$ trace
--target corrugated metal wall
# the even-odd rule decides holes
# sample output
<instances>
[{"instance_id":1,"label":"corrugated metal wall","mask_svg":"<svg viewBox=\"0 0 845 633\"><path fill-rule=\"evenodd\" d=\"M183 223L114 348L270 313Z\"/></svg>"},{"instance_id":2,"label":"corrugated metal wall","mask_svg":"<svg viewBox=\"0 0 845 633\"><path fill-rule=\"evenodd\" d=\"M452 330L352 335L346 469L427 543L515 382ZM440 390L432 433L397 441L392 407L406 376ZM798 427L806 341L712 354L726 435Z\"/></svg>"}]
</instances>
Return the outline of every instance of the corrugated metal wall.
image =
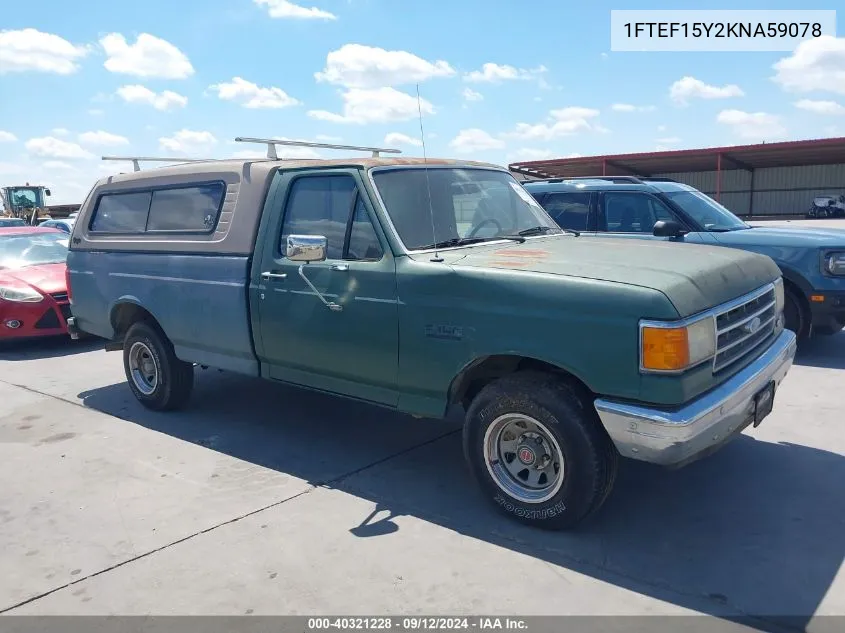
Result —
<instances>
[{"instance_id":1,"label":"corrugated metal wall","mask_svg":"<svg viewBox=\"0 0 845 633\"><path fill-rule=\"evenodd\" d=\"M748 215L751 208L753 215L780 215L803 214L809 209L815 196L827 194L845 194L845 164L785 167L756 169L753 181L753 206L751 192L751 173L743 170L728 170L721 173L721 203L738 215ZM716 192L716 171L706 172L664 173L653 175L672 178L690 185L714 197Z\"/></svg>"}]
</instances>

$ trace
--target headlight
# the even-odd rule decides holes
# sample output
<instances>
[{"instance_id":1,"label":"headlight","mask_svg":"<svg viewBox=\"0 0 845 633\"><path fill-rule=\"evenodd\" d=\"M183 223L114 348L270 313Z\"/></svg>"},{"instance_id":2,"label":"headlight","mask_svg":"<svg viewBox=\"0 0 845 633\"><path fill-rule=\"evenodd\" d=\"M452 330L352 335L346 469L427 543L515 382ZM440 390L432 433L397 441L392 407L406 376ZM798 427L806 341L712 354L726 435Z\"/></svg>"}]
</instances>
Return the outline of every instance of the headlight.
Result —
<instances>
[{"instance_id":1,"label":"headlight","mask_svg":"<svg viewBox=\"0 0 845 633\"><path fill-rule=\"evenodd\" d=\"M785 305L785 300L783 279L779 278L774 284L775 300L775 310L776 314L780 314L783 312Z\"/></svg>"},{"instance_id":2,"label":"headlight","mask_svg":"<svg viewBox=\"0 0 845 633\"><path fill-rule=\"evenodd\" d=\"M42 301L44 297L39 293L33 289L26 287L10 287L0 286L0 299L2 299L13 302L38 302Z\"/></svg>"},{"instance_id":3,"label":"headlight","mask_svg":"<svg viewBox=\"0 0 845 633\"><path fill-rule=\"evenodd\" d=\"M648 372L680 372L697 365L713 357L716 345L715 323L711 315L691 323L681 325L648 321L641 322L640 329L641 351L641 370Z\"/></svg>"},{"instance_id":4,"label":"headlight","mask_svg":"<svg viewBox=\"0 0 845 633\"><path fill-rule=\"evenodd\" d=\"M845 253L839 252L837 253L831 253L826 255L824 259L824 266L825 272L834 275L845 275Z\"/></svg>"}]
</instances>

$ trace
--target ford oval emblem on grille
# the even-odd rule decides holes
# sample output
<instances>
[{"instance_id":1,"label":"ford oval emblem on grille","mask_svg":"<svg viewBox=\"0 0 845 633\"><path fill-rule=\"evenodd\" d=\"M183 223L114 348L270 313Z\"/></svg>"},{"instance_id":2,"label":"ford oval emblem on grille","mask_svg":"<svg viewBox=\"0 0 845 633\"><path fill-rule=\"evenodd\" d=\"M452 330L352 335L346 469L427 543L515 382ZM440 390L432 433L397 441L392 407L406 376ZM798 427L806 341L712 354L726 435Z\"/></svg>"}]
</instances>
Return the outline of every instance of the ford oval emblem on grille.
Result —
<instances>
[{"instance_id":1,"label":"ford oval emblem on grille","mask_svg":"<svg viewBox=\"0 0 845 633\"><path fill-rule=\"evenodd\" d=\"M756 317L750 321L743 326L744 331L749 334L753 334L758 331L760 327L762 322L760 317Z\"/></svg>"}]
</instances>

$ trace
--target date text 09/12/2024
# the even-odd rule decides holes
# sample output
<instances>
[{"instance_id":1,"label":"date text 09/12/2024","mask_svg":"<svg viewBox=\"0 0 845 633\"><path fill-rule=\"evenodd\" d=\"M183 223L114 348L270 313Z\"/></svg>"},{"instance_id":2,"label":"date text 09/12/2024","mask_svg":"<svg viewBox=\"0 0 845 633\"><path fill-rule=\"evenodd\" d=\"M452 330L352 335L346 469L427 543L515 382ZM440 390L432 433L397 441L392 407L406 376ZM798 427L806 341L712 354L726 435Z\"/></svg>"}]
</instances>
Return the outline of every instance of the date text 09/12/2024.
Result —
<instances>
[{"instance_id":1,"label":"date text 09/12/2024","mask_svg":"<svg viewBox=\"0 0 845 633\"><path fill-rule=\"evenodd\" d=\"M527 624L524 619L507 617L467 617L463 616L453 617L432 617L414 616L397 618L389 617L316 617L308 619L308 631L335 630L384 631L435 631L458 630L527 630Z\"/></svg>"}]
</instances>

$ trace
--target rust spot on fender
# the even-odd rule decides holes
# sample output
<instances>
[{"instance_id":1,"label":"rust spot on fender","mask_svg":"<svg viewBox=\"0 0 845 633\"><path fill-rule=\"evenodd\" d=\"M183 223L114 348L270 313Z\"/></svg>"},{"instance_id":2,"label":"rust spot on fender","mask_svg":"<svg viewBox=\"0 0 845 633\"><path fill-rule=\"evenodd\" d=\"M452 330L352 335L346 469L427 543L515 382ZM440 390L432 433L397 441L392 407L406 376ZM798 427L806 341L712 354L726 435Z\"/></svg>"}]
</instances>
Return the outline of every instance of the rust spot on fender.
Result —
<instances>
[{"instance_id":1,"label":"rust spot on fender","mask_svg":"<svg viewBox=\"0 0 845 633\"><path fill-rule=\"evenodd\" d=\"M534 258L541 259L547 258L550 254L547 250L533 249L502 249L494 252L495 256L524 259Z\"/></svg>"}]
</instances>

